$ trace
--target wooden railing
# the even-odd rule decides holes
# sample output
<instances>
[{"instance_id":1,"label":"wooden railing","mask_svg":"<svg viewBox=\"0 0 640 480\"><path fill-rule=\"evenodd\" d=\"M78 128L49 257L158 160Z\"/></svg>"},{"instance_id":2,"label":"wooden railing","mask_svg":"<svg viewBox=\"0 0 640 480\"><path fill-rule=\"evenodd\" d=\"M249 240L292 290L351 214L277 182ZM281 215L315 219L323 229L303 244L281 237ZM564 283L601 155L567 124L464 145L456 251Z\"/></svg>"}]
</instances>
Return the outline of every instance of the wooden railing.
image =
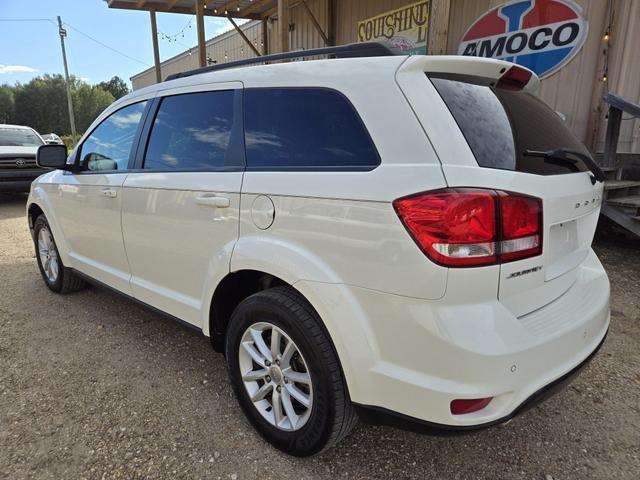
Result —
<instances>
[{"instance_id":1,"label":"wooden railing","mask_svg":"<svg viewBox=\"0 0 640 480\"><path fill-rule=\"evenodd\" d=\"M629 101L619 96L612 93L608 93L602 99L609 105L608 118L603 159L603 166L608 167L623 167L619 165L616 157L617 145L618 143L623 112L640 118L640 105ZM621 168L617 173L621 176Z\"/></svg>"}]
</instances>

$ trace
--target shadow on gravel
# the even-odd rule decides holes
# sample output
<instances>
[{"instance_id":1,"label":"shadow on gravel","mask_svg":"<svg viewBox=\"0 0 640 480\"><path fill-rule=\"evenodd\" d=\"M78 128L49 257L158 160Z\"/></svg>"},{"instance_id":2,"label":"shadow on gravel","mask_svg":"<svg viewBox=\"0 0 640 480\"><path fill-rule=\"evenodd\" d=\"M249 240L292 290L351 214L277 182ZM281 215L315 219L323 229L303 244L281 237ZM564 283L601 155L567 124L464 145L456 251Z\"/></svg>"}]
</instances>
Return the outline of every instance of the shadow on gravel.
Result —
<instances>
[{"instance_id":1,"label":"shadow on gravel","mask_svg":"<svg viewBox=\"0 0 640 480\"><path fill-rule=\"evenodd\" d=\"M24 210L28 196L26 193L0 193L0 219L16 218L25 216Z\"/></svg>"}]
</instances>

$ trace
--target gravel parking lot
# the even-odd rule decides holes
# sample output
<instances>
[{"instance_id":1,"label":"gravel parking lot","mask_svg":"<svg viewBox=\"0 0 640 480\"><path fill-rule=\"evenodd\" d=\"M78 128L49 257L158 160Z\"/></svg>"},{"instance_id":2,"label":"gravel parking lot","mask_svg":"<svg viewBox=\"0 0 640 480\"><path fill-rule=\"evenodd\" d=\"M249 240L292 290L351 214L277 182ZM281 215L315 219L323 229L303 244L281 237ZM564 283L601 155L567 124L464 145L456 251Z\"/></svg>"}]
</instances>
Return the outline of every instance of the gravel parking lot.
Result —
<instances>
[{"instance_id":1,"label":"gravel parking lot","mask_svg":"<svg viewBox=\"0 0 640 480\"><path fill-rule=\"evenodd\" d=\"M0 479L66 478L174 478L255 479L333 478L508 479L638 479L640 470L640 249L631 242L600 241L595 245L612 281L612 320L610 334L600 354L569 388L505 426L462 437L430 437L387 428L362 425L338 447L308 459L291 458L273 449L260 438L244 418L228 385L223 358L211 350L208 340L189 329L147 311L114 294L94 288L64 297L47 291L38 272L24 212L25 196L0 196Z\"/></svg>"}]
</instances>

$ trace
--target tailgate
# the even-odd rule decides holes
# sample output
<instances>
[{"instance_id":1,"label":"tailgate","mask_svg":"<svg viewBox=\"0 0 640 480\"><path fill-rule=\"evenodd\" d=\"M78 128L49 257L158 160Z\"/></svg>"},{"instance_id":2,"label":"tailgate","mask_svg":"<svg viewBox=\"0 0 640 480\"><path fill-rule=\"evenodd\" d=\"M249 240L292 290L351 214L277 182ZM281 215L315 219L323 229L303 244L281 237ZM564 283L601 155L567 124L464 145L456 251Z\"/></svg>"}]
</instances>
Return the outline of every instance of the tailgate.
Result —
<instances>
[{"instance_id":1,"label":"tailgate","mask_svg":"<svg viewBox=\"0 0 640 480\"><path fill-rule=\"evenodd\" d=\"M423 87L423 99L418 95L417 89L407 83L408 97L436 148L449 187L473 187L529 195L542 200L542 221L539 231L542 235L542 254L500 264L499 283L496 287L499 300L518 317L545 306L566 292L576 280L578 268L588 255L598 219L604 184L595 180L597 170L583 144L577 139L559 116L534 95L512 83L501 87L499 81L484 78L483 69L494 64L469 64L466 72L445 73L441 67L436 73L429 73L429 62L423 63L430 84ZM560 151L568 152L567 156L559 155Z\"/></svg>"}]
</instances>

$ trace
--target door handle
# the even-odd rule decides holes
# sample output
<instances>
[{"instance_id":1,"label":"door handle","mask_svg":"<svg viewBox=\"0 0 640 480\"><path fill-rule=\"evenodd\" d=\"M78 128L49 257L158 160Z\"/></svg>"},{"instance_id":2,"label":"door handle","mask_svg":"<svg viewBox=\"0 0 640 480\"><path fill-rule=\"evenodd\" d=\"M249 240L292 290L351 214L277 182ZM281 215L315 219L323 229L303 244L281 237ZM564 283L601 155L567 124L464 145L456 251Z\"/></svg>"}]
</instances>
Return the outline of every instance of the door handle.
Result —
<instances>
[{"instance_id":1,"label":"door handle","mask_svg":"<svg viewBox=\"0 0 640 480\"><path fill-rule=\"evenodd\" d=\"M217 208L226 208L230 206L230 202L229 198L220 196L212 195L204 195L195 198L196 204Z\"/></svg>"},{"instance_id":2,"label":"door handle","mask_svg":"<svg viewBox=\"0 0 640 480\"><path fill-rule=\"evenodd\" d=\"M104 188L100 190L100 195L110 198L113 198L117 197L117 191L113 189L108 188Z\"/></svg>"}]
</instances>

